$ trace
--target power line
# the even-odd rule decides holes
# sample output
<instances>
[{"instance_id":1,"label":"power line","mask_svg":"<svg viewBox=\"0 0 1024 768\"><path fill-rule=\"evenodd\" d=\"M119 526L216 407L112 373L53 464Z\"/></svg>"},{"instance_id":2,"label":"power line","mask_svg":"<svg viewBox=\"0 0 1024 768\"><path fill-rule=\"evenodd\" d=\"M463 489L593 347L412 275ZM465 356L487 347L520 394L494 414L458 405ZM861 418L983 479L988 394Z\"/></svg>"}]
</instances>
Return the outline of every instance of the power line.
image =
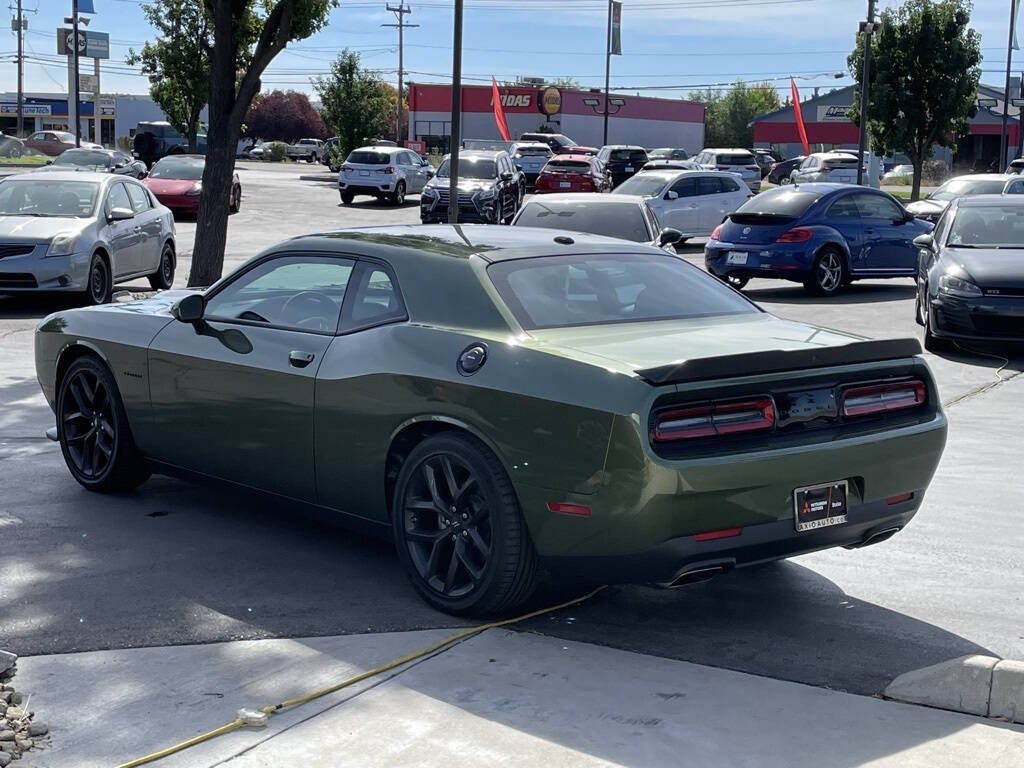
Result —
<instances>
[{"instance_id":1,"label":"power line","mask_svg":"<svg viewBox=\"0 0 1024 768\"><path fill-rule=\"evenodd\" d=\"M382 27L398 28L398 82L396 102L396 142L401 143L402 103L403 71L403 33L405 28L421 26L417 24L411 24L404 21L404 17L413 11L402 2L395 6L386 3L386 10L395 14L398 20L398 24L381 24Z\"/></svg>"}]
</instances>

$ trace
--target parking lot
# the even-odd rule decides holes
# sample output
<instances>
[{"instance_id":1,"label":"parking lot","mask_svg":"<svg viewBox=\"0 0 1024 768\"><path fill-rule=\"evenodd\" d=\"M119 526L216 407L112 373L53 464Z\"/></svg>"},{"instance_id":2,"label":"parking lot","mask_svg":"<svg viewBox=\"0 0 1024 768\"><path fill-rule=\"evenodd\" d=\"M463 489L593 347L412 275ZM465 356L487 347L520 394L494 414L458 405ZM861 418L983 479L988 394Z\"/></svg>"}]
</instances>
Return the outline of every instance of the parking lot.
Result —
<instances>
[{"instance_id":1,"label":"parking lot","mask_svg":"<svg viewBox=\"0 0 1024 768\"><path fill-rule=\"evenodd\" d=\"M425 607L401 575L390 544L245 493L158 477L134 494L103 497L82 491L65 469L59 448L41 437L54 420L39 391L33 367L33 329L41 317L71 302L61 298L0 298L0 469L5 480L0 512L0 646L24 655L260 637L300 637L454 626L461 622ZM828 551L729 574L721 579L671 592L640 586L611 588L579 608L524 625L531 631L860 693L876 694L899 673L972 652L1019 659L1024 653L1024 560L1014 487L1022 462L1014 449L1024 425L1018 405L1024 393L1024 355L1019 351L986 347L928 356L952 425L946 453L918 517L908 529L886 543L860 551ZM364 197L345 207L321 166L239 164L243 206L230 220L225 271L281 240L295 235L344 227L419 223L416 195L398 209ZM753 279L744 291L749 298L780 316L875 337L921 336L914 319L914 284L903 280L858 282L834 298L810 298L798 284ZM179 260L174 286L185 286L196 223L177 223ZM688 242L679 255L701 266L702 240ZM551 587L535 598L537 605L565 595ZM120 289L146 292L144 281Z\"/></svg>"}]
</instances>

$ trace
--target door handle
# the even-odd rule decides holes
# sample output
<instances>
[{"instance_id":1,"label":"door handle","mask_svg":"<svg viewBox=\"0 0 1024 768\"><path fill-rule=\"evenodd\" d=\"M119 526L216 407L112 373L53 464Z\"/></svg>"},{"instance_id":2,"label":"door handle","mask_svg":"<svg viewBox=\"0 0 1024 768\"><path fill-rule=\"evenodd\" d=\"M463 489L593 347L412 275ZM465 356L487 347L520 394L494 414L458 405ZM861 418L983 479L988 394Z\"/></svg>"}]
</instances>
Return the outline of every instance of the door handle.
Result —
<instances>
[{"instance_id":1,"label":"door handle","mask_svg":"<svg viewBox=\"0 0 1024 768\"><path fill-rule=\"evenodd\" d=\"M315 356L313 353L296 350L292 350L289 354L289 361L292 366L299 368L303 368L309 365L313 360Z\"/></svg>"}]
</instances>

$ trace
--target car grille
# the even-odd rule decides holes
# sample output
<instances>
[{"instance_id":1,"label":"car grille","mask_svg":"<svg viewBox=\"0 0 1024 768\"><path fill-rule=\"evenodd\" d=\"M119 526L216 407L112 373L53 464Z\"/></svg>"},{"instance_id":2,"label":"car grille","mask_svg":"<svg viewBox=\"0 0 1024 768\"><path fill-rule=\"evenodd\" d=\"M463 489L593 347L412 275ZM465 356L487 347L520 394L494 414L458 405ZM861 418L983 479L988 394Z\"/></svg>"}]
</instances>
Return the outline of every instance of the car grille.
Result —
<instances>
[{"instance_id":1,"label":"car grille","mask_svg":"<svg viewBox=\"0 0 1024 768\"><path fill-rule=\"evenodd\" d=\"M473 206L473 199L471 194L467 193L458 193L458 202L460 206ZM438 192L440 202L446 204L449 202L450 196L449 190L440 188Z\"/></svg>"},{"instance_id":2,"label":"car grille","mask_svg":"<svg viewBox=\"0 0 1024 768\"><path fill-rule=\"evenodd\" d=\"M987 296L1014 298L1020 298L1024 297L1024 287L1007 287L1009 288L987 289L983 289L983 293Z\"/></svg>"},{"instance_id":3,"label":"car grille","mask_svg":"<svg viewBox=\"0 0 1024 768\"><path fill-rule=\"evenodd\" d=\"M29 273L0 273L0 288L35 288L38 286L35 276Z\"/></svg>"},{"instance_id":4,"label":"car grille","mask_svg":"<svg viewBox=\"0 0 1024 768\"><path fill-rule=\"evenodd\" d=\"M15 256L26 255L30 253L34 250L35 246L31 244L10 244L0 243L0 258Z\"/></svg>"},{"instance_id":5,"label":"car grille","mask_svg":"<svg viewBox=\"0 0 1024 768\"><path fill-rule=\"evenodd\" d=\"M978 334L988 336L1024 337L1024 317L1012 316L974 315L973 322Z\"/></svg>"}]
</instances>

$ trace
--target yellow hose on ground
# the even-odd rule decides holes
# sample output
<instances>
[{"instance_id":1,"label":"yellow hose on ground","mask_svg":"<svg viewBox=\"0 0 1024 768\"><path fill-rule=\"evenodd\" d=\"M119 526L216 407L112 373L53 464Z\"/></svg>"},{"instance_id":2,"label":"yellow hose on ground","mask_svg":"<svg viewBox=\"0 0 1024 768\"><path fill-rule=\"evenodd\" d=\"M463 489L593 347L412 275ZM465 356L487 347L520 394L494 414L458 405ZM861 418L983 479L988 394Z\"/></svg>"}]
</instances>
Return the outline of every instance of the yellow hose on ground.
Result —
<instances>
[{"instance_id":1,"label":"yellow hose on ground","mask_svg":"<svg viewBox=\"0 0 1024 768\"><path fill-rule=\"evenodd\" d=\"M512 618L492 622L460 630L426 647L397 658L384 664L321 689L271 705L263 707L259 711L269 716L284 709L306 703L438 651L453 643L488 630L513 624L575 605L592 597L606 587L600 586L583 596ZM243 717L239 716L233 721L179 743L119 765L115 768L132 768L156 761L249 724Z\"/></svg>"}]
</instances>

